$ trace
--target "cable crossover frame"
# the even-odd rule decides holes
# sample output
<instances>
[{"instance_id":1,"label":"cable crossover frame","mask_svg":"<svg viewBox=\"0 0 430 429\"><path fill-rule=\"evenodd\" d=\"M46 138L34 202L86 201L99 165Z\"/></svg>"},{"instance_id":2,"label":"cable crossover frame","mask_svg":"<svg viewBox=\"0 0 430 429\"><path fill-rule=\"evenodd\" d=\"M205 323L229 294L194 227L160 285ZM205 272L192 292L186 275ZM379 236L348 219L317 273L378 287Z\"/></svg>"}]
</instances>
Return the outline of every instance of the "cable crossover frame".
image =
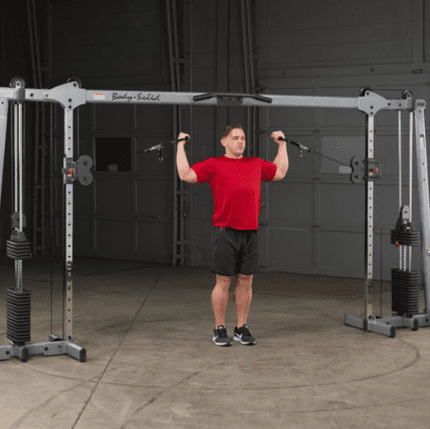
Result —
<instances>
[{"instance_id":1,"label":"cable crossover frame","mask_svg":"<svg viewBox=\"0 0 430 429\"><path fill-rule=\"evenodd\" d=\"M86 350L73 342L73 193L76 180L86 187L92 183L92 159L85 154L75 161L73 149L73 121L74 109L86 103L102 104L139 104L280 107L356 108L367 115L366 158L354 157L350 162L352 183L365 185L366 193L365 252L364 317L344 314L344 324L369 332L379 333L394 338L396 334L396 328L409 328L415 331L422 327L430 327L430 225L429 190L425 126L426 100L414 99L409 91L405 90L400 99L387 99L367 88L362 88L358 97L335 97L253 94L170 92L153 91L91 90L82 88L79 79L71 79L66 83L50 89L26 89L24 79L17 77L11 81L10 88L0 86L0 202L1 197L7 122L9 105L13 105L14 125L15 182L15 211L11 216L12 235L7 242L7 256L15 260L15 289L7 289L7 336L12 343L0 346L0 361L16 357L25 363L30 355L42 355L46 356L67 355L81 362L86 362ZM31 246L25 235L26 218L22 210L22 107L25 102L57 103L64 109L63 203L66 209L64 215L63 328L63 336L50 334L47 342L30 343L31 292L22 288L22 261L31 257ZM420 248L425 296L425 307L423 312L419 312L419 273L406 269L406 262L392 271L392 316L383 318L373 315L373 226L374 182L381 177L381 163L374 159L374 116L381 110L399 111L405 110L414 115L418 187L421 233L415 231L409 206L401 206L397 224L391 234L391 241L403 254L407 247L416 246ZM288 141L299 146L300 150L310 150L299 144ZM160 158L162 145L151 149L158 149Z\"/></svg>"}]
</instances>

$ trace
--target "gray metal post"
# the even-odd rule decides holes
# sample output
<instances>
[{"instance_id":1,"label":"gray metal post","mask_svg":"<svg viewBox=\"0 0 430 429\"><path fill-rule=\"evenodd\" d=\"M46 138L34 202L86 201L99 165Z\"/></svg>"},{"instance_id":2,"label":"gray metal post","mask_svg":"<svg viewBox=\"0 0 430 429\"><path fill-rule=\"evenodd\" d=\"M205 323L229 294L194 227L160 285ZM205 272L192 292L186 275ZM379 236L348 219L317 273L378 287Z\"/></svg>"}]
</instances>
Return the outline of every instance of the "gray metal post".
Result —
<instances>
[{"instance_id":1,"label":"gray metal post","mask_svg":"<svg viewBox=\"0 0 430 429\"><path fill-rule=\"evenodd\" d=\"M72 318L73 310L73 254L73 181L69 179L68 174L63 174L63 199L65 208L64 231L64 251L65 259L64 264L63 291L63 332L64 330L63 339L73 338L73 322ZM68 162L73 160L73 108L64 106L64 148L63 169L69 170Z\"/></svg>"},{"instance_id":2,"label":"gray metal post","mask_svg":"<svg viewBox=\"0 0 430 429\"><path fill-rule=\"evenodd\" d=\"M365 317L367 318L373 314L373 285L372 281L373 277L373 215L374 193L374 181L370 179L369 180L366 187L365 196L366 203L365 212L366 221L365 248L365 286L364 290L365 308ZM367 115L367 134L366 143L367 157L369 160L374 158L374 116Z\"/></svg>"},{"instance_id":3,"label":"gray metal post","mask_svg":"<svg viewBox=\"0 0 430 429\"><path fill-rule=\"evenodd\" d=\"M415 120L416 148L418 190L420 213L422 248L423 268L424 278L426 311L430 314L430 224L429 189L427 158L425 128L425 114L424 116L425 102L422 100L416 100Z\"/></svg>"},{"instance_id":4,"label":"gray metal post","mask_svg":"<svg viewBox=\"0 0 430 429\"><path fill-rule=\"evenodd\" d=\"M0 126L0 208L1 206L2 182L3 182L4 160L6 140L6 134L7 126ZM0 124L5 125L7 124L8 112L9 103L7 99L2 98L0 101Z\"/></svg>"}]
</instances>

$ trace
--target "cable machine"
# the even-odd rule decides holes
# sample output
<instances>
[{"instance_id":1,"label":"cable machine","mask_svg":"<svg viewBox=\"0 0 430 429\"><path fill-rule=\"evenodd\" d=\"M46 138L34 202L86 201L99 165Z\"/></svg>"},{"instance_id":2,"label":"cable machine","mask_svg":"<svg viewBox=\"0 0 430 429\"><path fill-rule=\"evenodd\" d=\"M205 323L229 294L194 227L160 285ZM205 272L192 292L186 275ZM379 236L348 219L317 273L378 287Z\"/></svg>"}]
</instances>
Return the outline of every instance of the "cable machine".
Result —
<instances>
[{"instance_id":1,"label":"cable machine","mask_svg":"<svg viewBox=\"0 0 430 429\"><path fill-rule=\"evenodd\" d=\"M0 202L9 101L13 105L14 121L15 186L15 211L11 216L12 235L7 242L7 256L15 261L15 289L7 289L7 338L11 340L10 345L0 346L0 361L16 357L25 363L30 355L67 355L82 362L86 362L86 350L73 342L73 187L76 180L84 186L91 184L93 179L91 172L93 161L85 154L75 161L73 155L73 110L86 103L184 105L283 107L317 107L358 109L366 114L367 133L366 142L367 158L353 157L350 162L351 172L350 179L353 184L365 184L365 254L364 317L344 314L344 324L369 332L374 332L395 338L397 328L409 328L415 331L421 326L430 326L430 226L429 191L424 112L426 107L426 100L414 99L409 91L404 91L401 99L386 99L364 87L357 98L217 93L112 91L82 89L79 80L71 80L67 83L50 89L26 89L23 79L14 77L9 88L0 87ZM31 257L31 246L25 235L26 218L22 210L22 104L27 101L58 103L64 110L63 206L65 207L64 222L63 313L63 333L61 337L51 333L47 342L31 343L30 321L31 317L31 292L22 287L22 261ZM392 270L392 316L384 318L373 315L373 227L374 181L381 177L381 163L374 159L374 117L379 110L394 110L399 112L399 143L401 143L401 110L409 111L411 116L411 148L413 116L415 121L416 154L421 233L415 231L411 214L412 204L403 206L400 193L400 209L398 221L391 235L391 243L400 249L400 267ZM408 268L406 262L406 250L418 245L421 249L426 308L419 313L419 272L411 271L411 259ZM164 144L148 148L144 152L157 151L161 161ZM315 152L299 143L284 139L289 143L298 147L302 157L302 151Z\"/></svg>"}]
</instances>

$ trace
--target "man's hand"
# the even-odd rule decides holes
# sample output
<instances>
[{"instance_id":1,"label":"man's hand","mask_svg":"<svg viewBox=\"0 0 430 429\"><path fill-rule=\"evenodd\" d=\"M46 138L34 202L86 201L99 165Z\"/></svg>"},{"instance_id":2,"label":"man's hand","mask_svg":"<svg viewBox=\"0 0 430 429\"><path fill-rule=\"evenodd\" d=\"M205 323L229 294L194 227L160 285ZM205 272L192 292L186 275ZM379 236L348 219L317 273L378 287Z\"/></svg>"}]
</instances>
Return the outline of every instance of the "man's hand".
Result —
<instances>
[{"instance_id":1,"label":"man's hand","mask_svg":"<svg viewBox=\"0 0 430 429\"><path fill-rule=\"evenodd\" d=\"M285 138L284 133L281 131L276 131L271 134L271 137L277 144L286 143L282 140L278 140L278 137L282 137Z\"/></svg>"},{"instance_id":2,"label":"man's hand","mask_svg":"<svg viewBox=\"0 0 430 429\"><path fill-rule=\"evenodd\" d=\"M178 139L179 139L183 138L188 137L188 139L189 141L190 137L188 134L182 132L178 135ZM184 144L188 141L186 140L184 140L178 143L182 143Z\"/></svg>"}]
</instances>

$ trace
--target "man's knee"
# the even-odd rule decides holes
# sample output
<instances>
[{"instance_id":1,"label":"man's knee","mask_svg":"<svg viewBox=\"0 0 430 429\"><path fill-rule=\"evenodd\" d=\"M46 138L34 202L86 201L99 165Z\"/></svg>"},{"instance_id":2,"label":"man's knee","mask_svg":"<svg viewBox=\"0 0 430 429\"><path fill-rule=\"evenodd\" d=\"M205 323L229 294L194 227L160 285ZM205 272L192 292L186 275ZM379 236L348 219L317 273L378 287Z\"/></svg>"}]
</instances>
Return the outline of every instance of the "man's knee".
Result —
<instances>
[{"instance_id":1,"label":"man's knee","mask_svg":"<svg viewBox=\"0 0 430 429\"><path fill-rule=\"evenodd\" d=\"M216 278L216 284L228 289L230 285L231 279L231 277L219 275L217 273Z\"/></svg>"},{"instance_id":2,"label":"man's knee","mask_svg":"<svg viewBox=\"0 0 430 429\"><path fill-rule=\"evenodd\" d=\"M251 284L253 277L253 275L247 275L239 274L238 276L238 280L242 280L246 282L250 282Z\"/></svg>"}]
</instances>

